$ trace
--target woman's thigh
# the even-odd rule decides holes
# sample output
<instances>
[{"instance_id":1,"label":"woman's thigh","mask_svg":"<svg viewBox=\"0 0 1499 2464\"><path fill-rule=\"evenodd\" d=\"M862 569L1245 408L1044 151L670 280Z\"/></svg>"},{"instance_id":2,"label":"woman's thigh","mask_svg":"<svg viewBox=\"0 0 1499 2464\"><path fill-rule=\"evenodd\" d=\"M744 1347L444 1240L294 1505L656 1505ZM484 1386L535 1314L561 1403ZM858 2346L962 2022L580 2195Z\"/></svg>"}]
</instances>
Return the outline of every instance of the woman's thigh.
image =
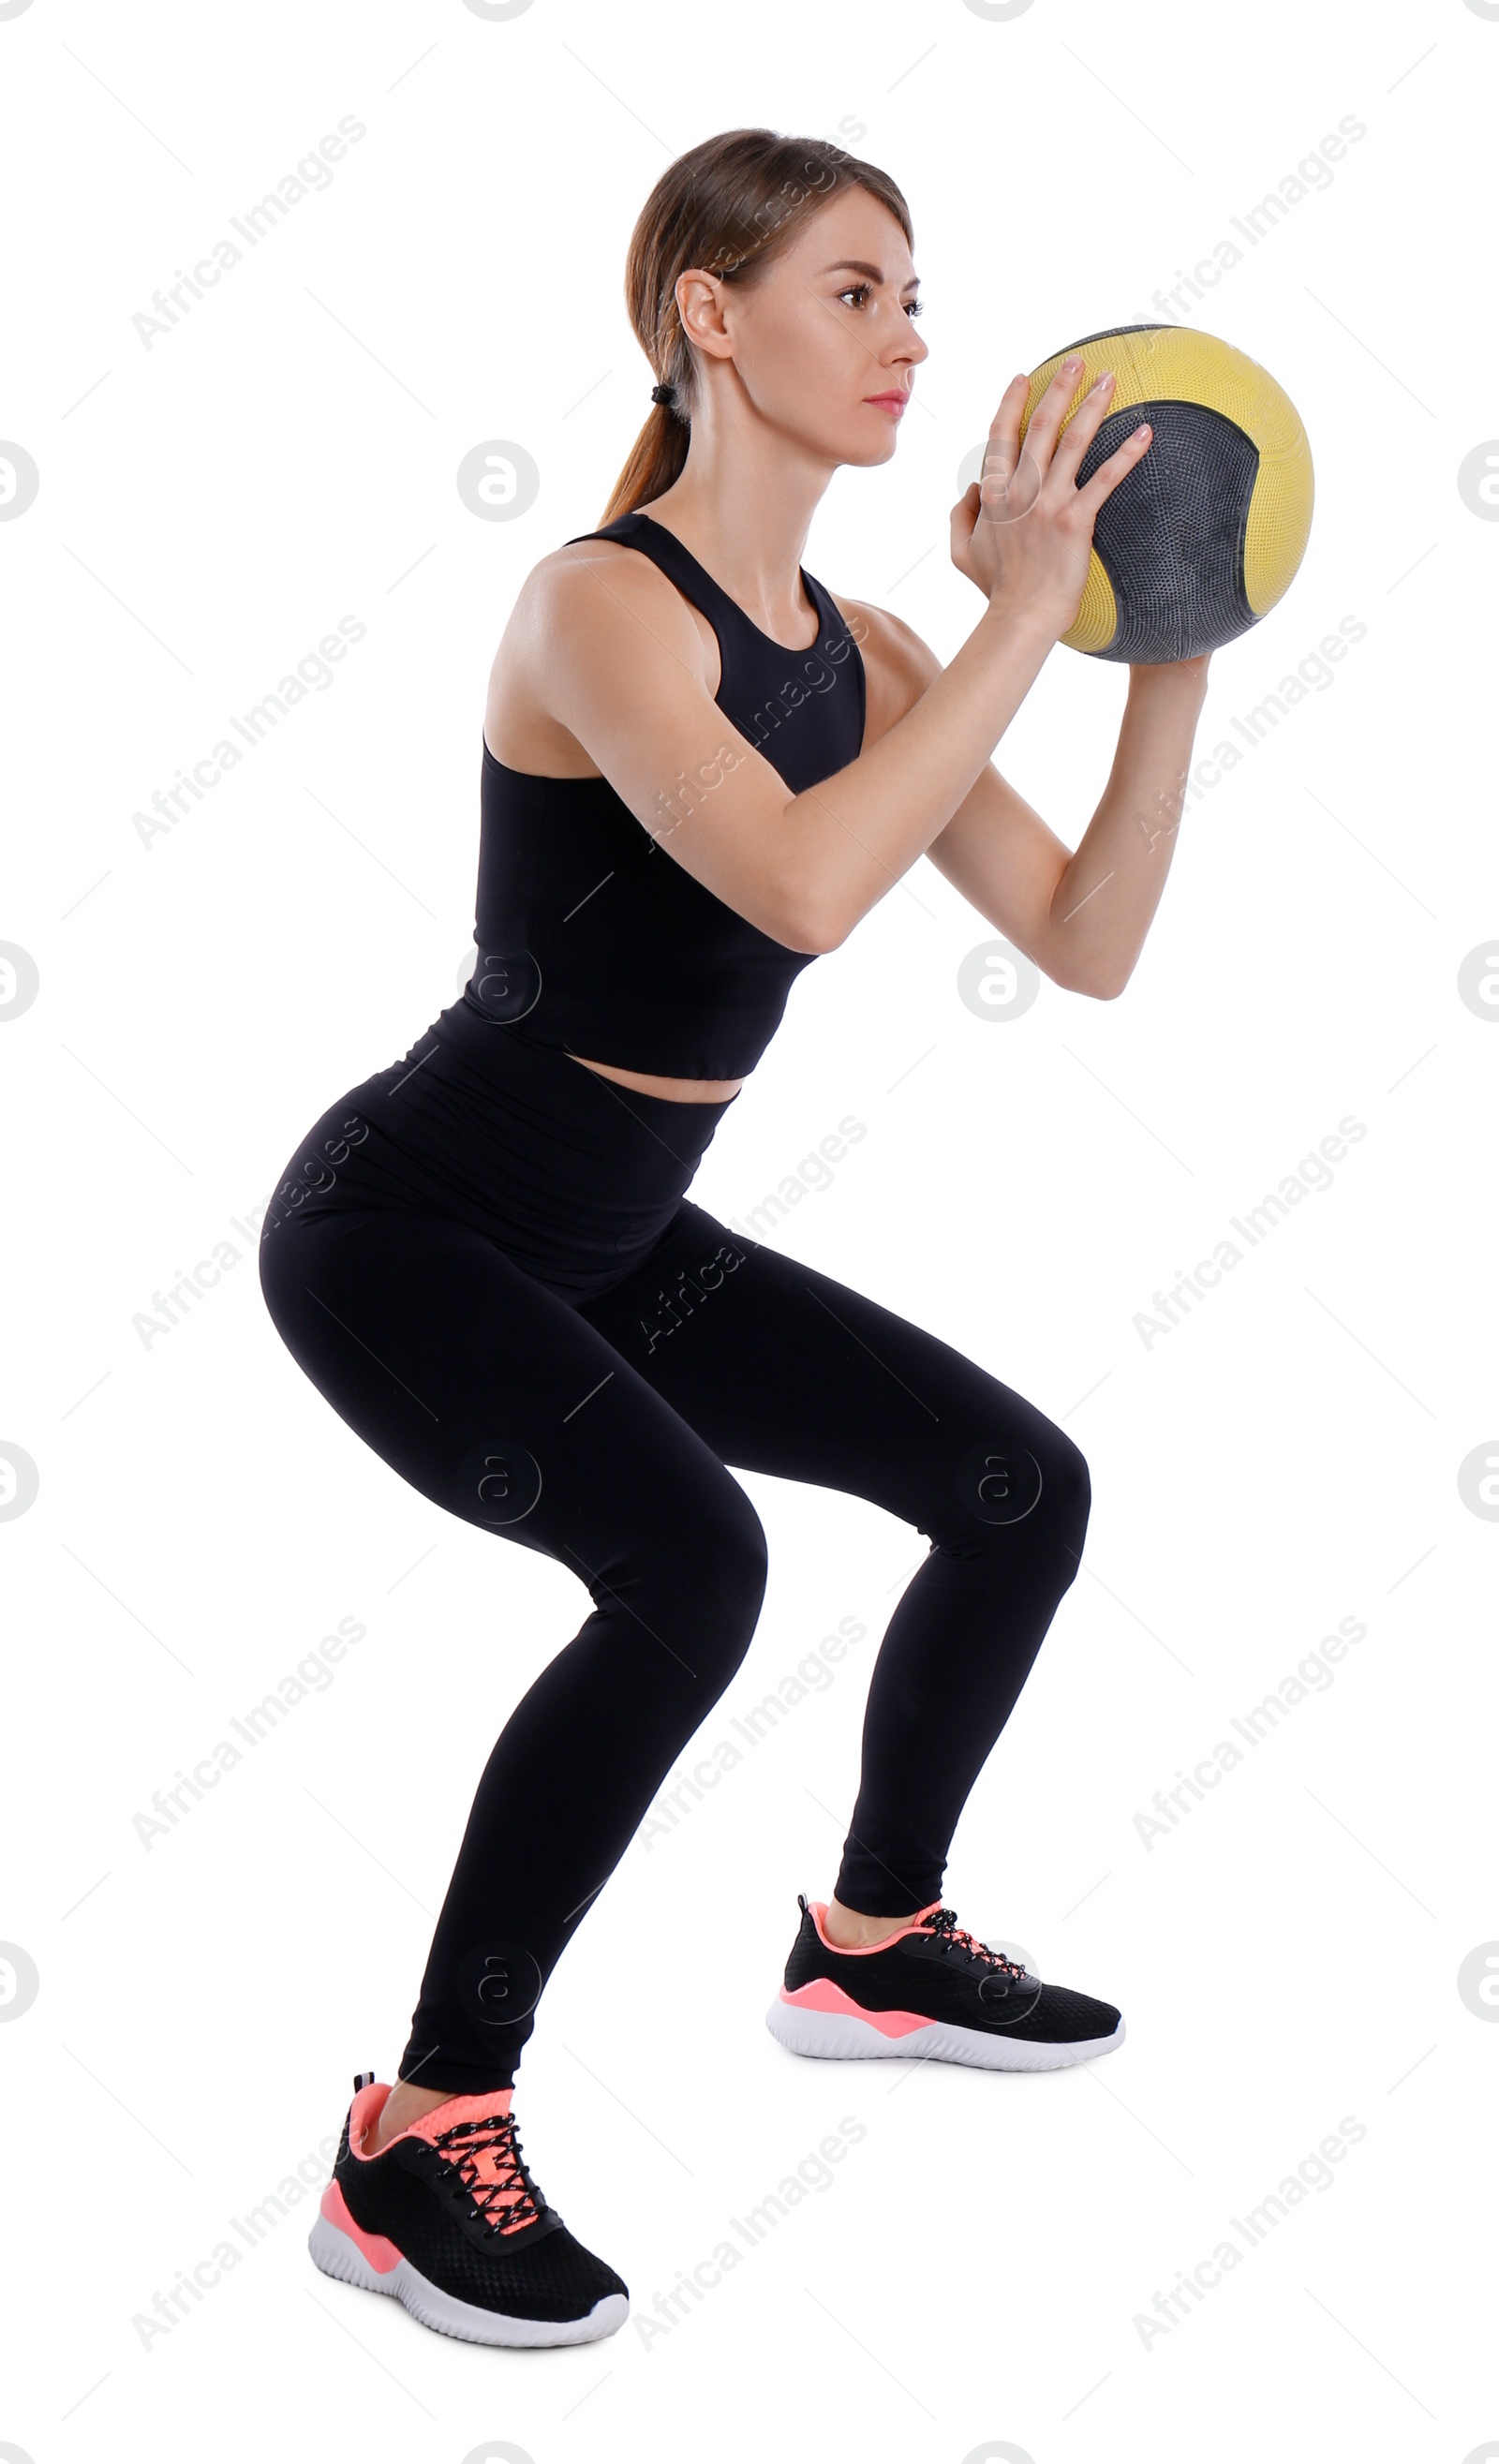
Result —
<instances>
[{"instance_id":1,"label":"woman's thigh","mask_svg":"<svg viewBox=\"0 0 1499 2464\"><path fill-rule=\"evenodd\" d=\"M937 1539L979 1525L1001 1528L1027 1520L1043 1498L1075 1526L1090 1501L1086 1460L1064 1431L998 1376L933 1334L815 1268L738 1236L688 1200L657 1248L625 1281L582 1308L585 1318L725 1463L864 1495Z\"/></svg>"},{"instance_id":2,"label":"woman's thigh","mask_svg":"<svg viewBox=\"0 0 1499 2464\"><path fill-rule=\"evenodd\" d=\"M486 1235L441 1216L380 1205L354 1205L281 1221L261 1241L260 1276L269 1312L296 1360L346 1424L409 1484L448 1511L570 1565L599 1603L635 1601L652 1625L664 1593L686 1599L694 1586L749 1588L764 1541L751 1502L707 1443L640 1372L570 1305L514 1264Z\"/></svg>"}]
</instances>

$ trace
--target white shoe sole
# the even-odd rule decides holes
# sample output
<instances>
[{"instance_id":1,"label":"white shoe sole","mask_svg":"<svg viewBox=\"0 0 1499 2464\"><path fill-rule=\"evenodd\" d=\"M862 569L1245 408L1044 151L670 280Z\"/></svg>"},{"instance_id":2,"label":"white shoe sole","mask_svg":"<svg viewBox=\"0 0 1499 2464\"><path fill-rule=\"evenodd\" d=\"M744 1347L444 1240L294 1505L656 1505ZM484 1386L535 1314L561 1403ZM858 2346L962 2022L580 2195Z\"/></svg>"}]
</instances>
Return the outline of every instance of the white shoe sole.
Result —
<instances>
[{"instance_id":1,"label":"white shoe sole","mask_svg":"<svg viewBox=\"0 0 1499 2464\"><path fill-rule=\"evenodd\" d=\"M848 2013L827 2013L788 2004L778 1996L765 2014L771 2035L788 2051L805 2056L831 2059L937 2058L992 2070L1034 2072L1069 2066L1110 2052L1124 2040L1124 2019L1111 2035L1061 2044L1031 2042L937 2021L894 2036Z\"/></svg>"},{"instance_id":2,"label":"white shoe sole","mask_svg":"<svg viewBox=\"0 0 1499 2464\"><path fill-rule=\"evenodd\" d=\"M392 2296L425 2326L452 2337L493 2346L530 2347L576 2344L611 2335L623 2325L628 2313L628 2299L621 2294L602 2298L584 2318L564 2321L548 2321L494 2312L464 2301L435 2287L403 2257L388 2273L375 2270L349 2237L328 2218L320 2213L309 2235L308 2250L318 2267L329 2277L372 2292Z\"/></svg>"}]
</instances>

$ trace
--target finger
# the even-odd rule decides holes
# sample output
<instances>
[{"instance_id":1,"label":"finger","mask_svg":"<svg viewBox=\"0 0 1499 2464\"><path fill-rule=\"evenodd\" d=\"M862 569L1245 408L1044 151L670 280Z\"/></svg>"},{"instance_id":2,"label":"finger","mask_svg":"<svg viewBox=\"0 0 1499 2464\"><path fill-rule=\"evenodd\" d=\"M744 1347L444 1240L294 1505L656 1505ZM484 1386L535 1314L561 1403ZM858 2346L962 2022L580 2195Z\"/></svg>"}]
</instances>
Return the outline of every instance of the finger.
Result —
<instances>
[{"instance_id":1,"label":"finger","mask_svg":"<svg viewBox=\"0 0 1499 2464\"><path fill-rule=\"evenodd\" d=\"M1099 468L1078 493L1091 519L1120 482L1138 463L1151 445L1153 431L1148 423L1142 423Z\"/></svg>"},{"instance_id":2,"label":"finger","mask_svg":"<svg viewBox=\"0 0 1499 2464\"><path fill-rule=\"evenodd\" d=\"M1072 354L1062 362L1037 405L1025 431L1025 449L1037 462L1043 473L1047 469L1062 422L1076 394L1084 370L1081 354Z\"/></svg>"},{"instance_id":3,"label":"finger","mask_svg":"<svg viewBox=\"0 0 1499 2464\"><path fill-rule=\"evenodd\" d=\"M1115 379L1113 371L1105 371L1092 385L1061 436L1052 457L1050 469L1062 483L1074 483L1079 466L1112 407Z\"/></svg>"},{"instance_id":4,"label":"finger","mask_svg":"<svg viewBox=\"0 0 1499 2464\"><path fill-rule=\"evenodd\" d=\"M965 548L971 539L980 515L981 499L978 483L972 483L950 510L950 541L952 553L956 558L960 548Z\"/></svg>"},{"instance_id":5,"label":"finger","mask_svg":"<svg viewBox=\"0 0 1499 2464\"><path fill-rule=\"evenodd\" d=\"M1013 378L1002 397L989 429L981 464L981 499L982 503L984 485L988 482L990 498L1003 496L1020 460L1020 425L1029 382L1022 373Z\"/></svg>"}]
</instances>

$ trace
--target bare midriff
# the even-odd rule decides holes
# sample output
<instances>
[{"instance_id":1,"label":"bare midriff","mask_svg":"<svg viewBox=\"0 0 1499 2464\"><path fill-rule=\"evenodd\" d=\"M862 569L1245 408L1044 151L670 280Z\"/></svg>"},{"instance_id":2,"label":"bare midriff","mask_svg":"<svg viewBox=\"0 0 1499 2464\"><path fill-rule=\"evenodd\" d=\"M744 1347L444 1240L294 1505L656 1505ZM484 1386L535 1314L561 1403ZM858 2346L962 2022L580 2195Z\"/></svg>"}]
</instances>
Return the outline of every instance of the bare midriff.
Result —
<instances>
[{"instance_id":1,"label":"bare midriff","mask_svg":"<svg viewBox=\"0 0 1499 2464\"><path fill-rule=\"evenodd\" d=\"M687 1079L655 1075L629 1070L569 1053L570 1057L598 1073L641 1092L670 1100L688 1102L716 1102L733 1098L745 1082L741 1080Z\"/></svg>"}]
</instances>

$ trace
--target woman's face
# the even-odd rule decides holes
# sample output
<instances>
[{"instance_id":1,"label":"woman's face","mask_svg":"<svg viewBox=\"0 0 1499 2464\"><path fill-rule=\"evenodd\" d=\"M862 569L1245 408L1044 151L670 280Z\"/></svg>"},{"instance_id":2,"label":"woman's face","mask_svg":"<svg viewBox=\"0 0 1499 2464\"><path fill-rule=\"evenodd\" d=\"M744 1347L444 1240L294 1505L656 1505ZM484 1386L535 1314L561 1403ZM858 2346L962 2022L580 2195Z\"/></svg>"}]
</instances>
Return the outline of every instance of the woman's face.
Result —
<instances>
[{"instance_id":1,"label":"woman's face","mask_svg":"<svg viewBox=\"0 0 1499 2464\"><path fill-rule=\"evenodd\" d=\"M716 285L716 318L705 286L686 276L689 333L706 356L730 361L759 415L832 464L873 465L891 459L916 367L928 353L914 321L918 281L902 229L889 209L863 189L849 187L806 218L790 245L747 286ZM693 329L692 311L700 303L705 312L701 332Z\"/></svg>"}]
</instances>

